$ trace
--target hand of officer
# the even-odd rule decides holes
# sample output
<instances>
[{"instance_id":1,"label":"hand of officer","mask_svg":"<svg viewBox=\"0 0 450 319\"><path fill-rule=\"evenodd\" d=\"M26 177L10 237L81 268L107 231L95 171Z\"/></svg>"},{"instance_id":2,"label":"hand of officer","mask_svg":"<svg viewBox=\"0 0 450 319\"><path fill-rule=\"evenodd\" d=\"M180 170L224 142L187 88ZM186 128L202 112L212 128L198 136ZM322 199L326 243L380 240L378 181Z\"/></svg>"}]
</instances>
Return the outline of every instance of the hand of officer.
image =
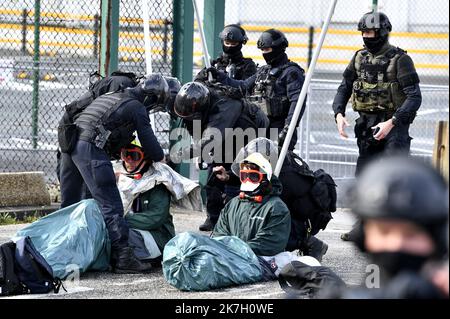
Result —
<instances>
[{"instance_id":1,"label":"hand of officer","mask_svg":"<svg viewBox=\"0 0 450 319\"><path fill-rule=\"evenodd\" d=\"M228 174L223 166L216 166L218 167L213 167L213 172L220 181L225 182L229 180L230 178L229 174Z\"/></svg>"},{"instance_id":2,"label":"hand of officer","mask_svg":"<svg viewBox=\"0 0 450 319\"><path fill-rule=\"evenodd\" d=\"M392 119L389 120L385 122L382 122L372 128L372 130L376 130L377 133L374 136L375 139L379 141L385 139L386 137L391 131L394 126L392 122ZM379 128L379 130L376 129Z\"/></svg>"},{"instance_id":3,"label":"hand of officer","mask_svg":"<svg viewBox=\"0 0 450 319\"><path fill-rule=\"evenodd\" d=\"M206 72L211 75L213 79L220 82L226 78L226 74L222 71L221 71L214 67L211 67L206 69Z\"/></svg>"},{"instance_id":4,"label":"hand of officer","mask_svg":"<svg viewBox=\"0 0 450 319\"><path fill-rule=\"evenodd\" d=\"M287 124L279 134L278 139L278 147L282 147L286 138L289 128L289 127Z\"/></svg>"},{"instance_id":5,"label":"hand of officer","mask_svg":"<svg viewBox=\"0 0 450 319\"><path fill-rule=\"evenodd\" d=\"M338 115L337 113L336 120L337 126L340 136L347 139L348 137L348 136L345 131L345 127L349 127L350 125L345 117L340 113Z\"/></svg>"}]
</instances>

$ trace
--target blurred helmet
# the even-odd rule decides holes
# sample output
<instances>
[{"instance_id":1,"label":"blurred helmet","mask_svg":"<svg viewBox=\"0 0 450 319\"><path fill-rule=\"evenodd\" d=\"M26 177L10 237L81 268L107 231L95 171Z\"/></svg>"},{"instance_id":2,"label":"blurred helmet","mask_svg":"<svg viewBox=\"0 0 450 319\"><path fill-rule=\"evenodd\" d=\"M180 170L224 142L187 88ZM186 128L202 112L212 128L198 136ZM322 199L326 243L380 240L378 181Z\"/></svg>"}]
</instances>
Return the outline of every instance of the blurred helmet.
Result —
<instances>
[{"instance_id":1,"label":"blurred helmet","mask_svg":"<svg viewBox=\"0 0 450 319\"><path fill-rule=\"evenodd\" d=\"M430 166L406 156L380 158L371 164L362 172L351 191L350 200L352 211L363 220L368 219L393 219L411 222L425 229L435 241L438 252L445 253L447 244L446 233L449 206L448 189L446 182L440 174Z\"/></svg>"},{"instance_id":2,"label":"blurred helmet","mask_svg":"<svg viewBox=\"0 0 450 319\"><path fill-rule=\"evenodd\" d=\"M173 77L168 77L166 76L165 78L169 86L169 98L166 105L166 110L171 116L176 117L178 117L177 116L174 111L174 107L175 99L177 95L181 88L181 83L177 78Z\"/></svg>"},{"instance_id":3,"label":"blurred helmet","mask_svg":"<svg viewBox=\"0 0 450 319\"><path fill-rule=\"evenodd\" d=\"M169 86L165 78L161 74L157 73L152 74L148 75L142 80L141 86L142 92L145 96L143 104L145 105L148 111L155 109L165 108L168 100L170 97Z\"/></svg>"},{"instance_id":4,"label":"blurred helmet","mask_svg":"<svg viewBox=\"0 0 450 319\"><path fill-rule=\"evenodd\" d=\"M259 153L267 159L272 167L272 171L274 170L278 159L278 149L274 142L266 138L256 138L248 143L245 147L241 148L233 163L231 167L232 172L237 176L239 176L240 168L240 163L245 159L252 153Z\"/></svg>"},{"instance_id":5,"label":"blurred helmet","mask_svg":"<svg viewBox=\"0 0 450 319\"><path fill-rule=\"evenodd\" d=\"M289 45L289 43L285 35L281 31L273 29L269 29L271 30L264 31L261 35L257 43L258 50L259 49L269 48L278 49L286 49Z\"/></svg>"},{"instance_id":6,"label":"blurred helmet","mask_svg":"<svg viewBox=\"0 0 450 319\"><path fill-rule=\"evenodd\" d=\"M232 24L230 25L225 26L224 30L219 34L219 38L223 41L227 40L230 41L238 42L244 45L248 42L248 38L244 29L240 26L236 24Z\"/></svg>"},{"instance_id":7,"label":"blurred helmet","mask_svg":"<svg viewBox=\"0 0 450 319\"><path fill-rule=\"evenodd\" d=\"M384 37L388 35L392 30L392 26L388 18L384 13L378 12L370 12L363 15L358 24L358 31L368 31L372 30L376 31L380 37Z\"/></svg>"},{"instance_id":8,"label":"blurred helmet","mask_svg":"<svg viewBox=\"0 0 450 319\"><path fill-rule=\"evenodd\" d=\"M188 120L192 120L199 117L203 111L207 109L209 105L210 99L210 93L207 87L203 84L199 82L190 82L182 86L175 99L174 111L176 115L184 119Z\"/></svg>"}]
</instances>

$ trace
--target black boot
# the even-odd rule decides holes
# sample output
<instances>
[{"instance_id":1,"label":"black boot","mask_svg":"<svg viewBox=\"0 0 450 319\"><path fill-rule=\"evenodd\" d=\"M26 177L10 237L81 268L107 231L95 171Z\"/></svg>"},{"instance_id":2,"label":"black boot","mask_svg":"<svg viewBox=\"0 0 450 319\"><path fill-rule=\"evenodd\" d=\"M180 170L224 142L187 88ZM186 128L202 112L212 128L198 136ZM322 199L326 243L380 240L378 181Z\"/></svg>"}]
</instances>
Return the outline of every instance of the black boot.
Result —
<instances>
[{"instance_id":1,"label":"black boot","mask_svg":"<svg viewBox=\"0 0 450 319\"><path fill-rule=\"evenodd\" d=\"M307 250L306 255L316 258L319 262L321 262L323 257L326 253L328 249L328 245L324 242L313 236L311 236L307 244L308 249Z\"/></svg>"},{"instance_id":2,"label":"black boot","mask_svg":"<svg viewBox=\"0 0 450 319\"><path fill-rule=\"evenodd\" d=\"M129 274L146 273L152 271L152 266L148 263L144 263L137 259L134 253L133 248L129 247L125 247L118 250L115 254L116 258L114 270L115 273L124 274Z\"/></svg>"},{"instance_id":3,"label":"black boot","mask_svg":"<svg viewBox=\"0 0 450 319\"><path fill-rule=\"evenodd\" d=\"M199 230L202 231L212 231L214 229L215 223L214 224L208 216L205 221L202 225L199 226Z\"/></svg>"}]
</instances>

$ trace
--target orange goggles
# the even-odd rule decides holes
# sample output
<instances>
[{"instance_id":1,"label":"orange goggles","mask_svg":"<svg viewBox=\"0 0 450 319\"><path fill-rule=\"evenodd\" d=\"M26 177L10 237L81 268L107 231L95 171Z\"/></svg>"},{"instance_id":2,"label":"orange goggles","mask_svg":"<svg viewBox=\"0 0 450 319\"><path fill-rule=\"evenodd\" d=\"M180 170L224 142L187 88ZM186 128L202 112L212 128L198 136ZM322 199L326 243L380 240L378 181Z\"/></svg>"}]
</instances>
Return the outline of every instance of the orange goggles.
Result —
<instances>
[{"instance_id":1,"label":"orange goggles","mask_svg":"<svg viewBox=\"0 0 450 319\"><path fill-rule=\"evenodd\" d=\"M143 160L144 158L144 154L142 150L140 148L136 147L137 148L127 149L125 148L121 149L121 159L126 162L139 162Z\"/></svg>"},{"instance_id":2,"label":"orange goggles","mask_svg":"<svg viewBox=\"0 0 450 319\"><path fill-rule=\"evenodd\" d=\"M256 184L260 184L263 179L265 174L261 173L260 171L254 170L245 170L241 169L240 172L240 181L243 183L248 182L246 181Z\"/></svg>"}]
</instances>

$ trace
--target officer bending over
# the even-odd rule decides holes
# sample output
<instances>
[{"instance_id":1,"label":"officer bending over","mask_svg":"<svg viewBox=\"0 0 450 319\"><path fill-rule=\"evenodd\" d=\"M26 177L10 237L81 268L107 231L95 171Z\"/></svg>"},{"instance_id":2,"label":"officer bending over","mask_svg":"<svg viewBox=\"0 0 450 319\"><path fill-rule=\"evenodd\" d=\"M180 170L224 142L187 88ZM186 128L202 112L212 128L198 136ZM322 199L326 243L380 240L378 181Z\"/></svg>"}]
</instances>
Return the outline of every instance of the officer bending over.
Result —
<instances>
[{"instance_id":1,"label":"officer bending over","mask_svg":"<svg viewBox=\"0 0 450 319\"><path fill-rule=\"evenodd\" d=\"M134 255L128 243L128 237L129 229L123 217L123 208L111 162L112 158L118 158L120 149L127 145L134 139L133 132L137 132L148 160L156 162L164 160L164 153L155 136L151 126L148 114L149 109L158 104L165 105L169 89L166 81L160 74L152 74L136 87L127 89L123 92L102 95L96 99L74 119L78 130L78 140L72 153L62 153L61 174L61 190L62 200L61 207L69 206L81 200L81 188L83 180L102 210L112 247L112 265L115 270L121 272L144 272L150 270L151 266L140 262Z\"/></svg>"},{"instance_id":2,"label":"officer bending over","mask_svg":"<svg viewBox=\"0 0 450 319\"><path fill-rule=\"evenodd\" d=\"M392 46L389 42L389 34L393 28L386 14L376 12L370 12L363 16L358 25L358 30L361 31L365 46L355 54L343 75L344 77L333 103L333 108L339 134L346 139L345 127L350 125L345 116L346 105L351 96L353 109L359 113L360 117L356 120L355 133L359 150L359 157L357 162L356 175L360 172L364 165L377 154L398 152L409 153L411 139L409 135L409 126L413 122L422 100L418 77L412 60L403 49Z\"/></svg>"},{"instance_id":3,"label":"officer bending over","mask_svg":"<svg viewBox=\"0 0 450 319\"><path fill-rule=\"evenodd\" d=\"M259 68L256 74L244 81L233 80L223 72L213 68L209 69L214 78L227 85L238 88L247 94L247 98L252 102L256 102L267 115L270 121L270 128L277 128L279 133L278 140L280 146L282 145L287 134L304 81L304 70L297 64L289 60L285 51L289 44L287 39L282 32L274 29L270 29L262 33L257 43L258 49L261 50L267 65ZM289 149L294 149L297 139L297 134L295 133L291 141ZM304 112L306 103L304 104L298 121L300 121Z\"/></svg>"},{"instance_id":4,"label":"officer bending over","mask_svg":"<svg viewBox=\"0 0 450 319\"><path fill-rule=\"evenodd\" d=\"M207 203L207 220L199 227L203 232L212 230L226 201L239 194L239 180L235 178L223 181L217 180L215 167L223 167L229 171L236 154L243 145L237 146L238 141L228 129L240 129L245 130L250 129L257 135L259 127L264 131L268 127L269 121L264 113L256 106L241 98L242 96L234 89L221 84L202 83L197 81L185 84L181 89L175 100L175 113L183 119L189 132L192 136L201 135L201 139L195 142L193 148L186 150L188 154L183 154L191 159L195 152L202 153L202 161L208 163L208 182L206 187ZM195 120L199 121L200 132L194 132ZM213 131L220 132L220 137L214 138ZM209 154L204 154L203 150L211 148ZM246 136L242 138L244 145L248 142ZM229 164L225 161L229 157Z\"/></svg>"}]
</instances>

